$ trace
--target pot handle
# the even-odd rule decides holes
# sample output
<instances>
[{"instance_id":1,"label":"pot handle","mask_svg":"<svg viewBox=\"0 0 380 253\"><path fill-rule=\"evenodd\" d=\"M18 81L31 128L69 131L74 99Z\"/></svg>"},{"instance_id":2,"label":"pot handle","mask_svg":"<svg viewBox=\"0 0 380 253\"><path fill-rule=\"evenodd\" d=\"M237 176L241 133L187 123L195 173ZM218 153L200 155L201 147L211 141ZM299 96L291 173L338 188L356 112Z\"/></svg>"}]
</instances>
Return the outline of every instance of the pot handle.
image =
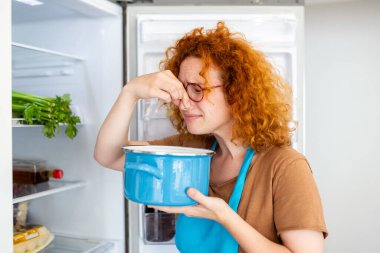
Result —
<instances>
[{"instance_id":1,"label":"pot handle","mask_svg":"<svg viewBox=\"0 0 380 253\"><path fill-rule=\"evenodd\" d=\"M126 169L129 169L146 172L147 173L152 175L158 179L161 179L162 177L162 172L158 169L150 165L143 163L130 162L126 162L124 165L125 170Z\"/></svg>"}]
</instances>

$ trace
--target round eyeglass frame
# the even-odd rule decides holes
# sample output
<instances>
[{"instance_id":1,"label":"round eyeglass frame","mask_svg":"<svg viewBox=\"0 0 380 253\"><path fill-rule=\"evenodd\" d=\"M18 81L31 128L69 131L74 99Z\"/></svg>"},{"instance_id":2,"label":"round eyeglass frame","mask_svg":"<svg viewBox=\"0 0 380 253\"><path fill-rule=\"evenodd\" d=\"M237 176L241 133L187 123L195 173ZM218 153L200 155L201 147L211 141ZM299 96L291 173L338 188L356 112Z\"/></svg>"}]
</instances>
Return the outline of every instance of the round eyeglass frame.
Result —
<instances>
[{"instance_id":1,"label":"round eyeglass frame","mask_svg":"<svg viewBox=\"0 0 380 253\"><path fill-rule=\"evenodd\" d=\"M212 89L224 86L225 85L219 85L203 88L199 85L195 83L186 83L188 84L183 83L183 85L190 99L195 102L199 102L203 100L204 96L204 91L207 90L212 90ZM202 92L201 94L201 98L199 99L195 99L190 96L188 89L189 86L192 86L197 88Z\"/></svg>"}]
</instances>

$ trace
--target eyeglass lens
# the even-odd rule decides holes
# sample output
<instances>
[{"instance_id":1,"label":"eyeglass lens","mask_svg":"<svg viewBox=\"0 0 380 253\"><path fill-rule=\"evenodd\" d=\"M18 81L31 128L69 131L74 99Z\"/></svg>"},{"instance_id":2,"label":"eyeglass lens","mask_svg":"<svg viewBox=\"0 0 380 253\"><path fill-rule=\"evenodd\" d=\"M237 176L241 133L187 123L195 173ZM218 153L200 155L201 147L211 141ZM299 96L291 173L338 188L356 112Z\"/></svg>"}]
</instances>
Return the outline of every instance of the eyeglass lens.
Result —
<instances>
[{"instance_id":1,"label":"eyeglass lens","mask_svg":"<svg viewBox=\"0 0 380 253\"><path fill-rule=\"evenodd\" d=\"M187 92L189 96L193 101L198 102L202 100L203 96L203 92L202 88L198 85L194 84L188 84L186 88Z\"/></svg>"}]
</instances>

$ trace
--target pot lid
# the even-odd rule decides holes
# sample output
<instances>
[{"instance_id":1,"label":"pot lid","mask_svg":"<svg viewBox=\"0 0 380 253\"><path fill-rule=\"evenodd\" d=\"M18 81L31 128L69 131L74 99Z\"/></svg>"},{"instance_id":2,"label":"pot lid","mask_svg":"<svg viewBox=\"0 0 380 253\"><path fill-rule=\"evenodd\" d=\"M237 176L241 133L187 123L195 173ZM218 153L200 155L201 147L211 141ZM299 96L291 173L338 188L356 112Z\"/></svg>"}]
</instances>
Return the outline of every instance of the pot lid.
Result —
<instances>
[{"instance_id":1,"label":"pot lid","mask_svg":"<svg viewBox=\"0 0 380 253\"><path fill-rule=\"evenodd\" d=\"M123 151L126 152L141 153L159 155L181 156L208 156L213 155L216 153L214 151L206 149L194 148L187 147L173 146L150 145L141 145L139 146L127 146L122 148Z\"/></svg>"}]
</instances>

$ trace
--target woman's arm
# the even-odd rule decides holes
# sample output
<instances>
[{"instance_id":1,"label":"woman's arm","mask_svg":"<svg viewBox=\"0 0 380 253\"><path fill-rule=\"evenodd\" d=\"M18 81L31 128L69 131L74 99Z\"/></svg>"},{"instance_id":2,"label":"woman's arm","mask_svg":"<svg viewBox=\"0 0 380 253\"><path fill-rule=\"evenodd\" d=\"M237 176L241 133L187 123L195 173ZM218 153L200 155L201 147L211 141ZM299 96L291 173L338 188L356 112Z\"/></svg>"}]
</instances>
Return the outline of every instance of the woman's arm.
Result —
<instances>
[{"instance_id":1,"label":"woman's arm","mask_svg":"<svg viewBox=\"0 0 380 253\"><path fill-rule=\"evenodd\" d=\"M190 102L187 94L181 82L175 76L171 71L162 71L155 73L149 74L138 77L125 85L108 115L102 125L98 134L94 152L94 156L95 160L105 167L117 170L123 170L124 158L124 154L121 150L121 147L131 144L137 144L134 142L129 142L128 137L129 126L136 103L139 99L158 98L168 103L172 102L179 106L180 104L186 108L190 106ZM145 142L137 142L139 144L148 144Z\"/></svg>"},{"instance_id":2,"label":"woman's arm","mask_svg":"<svg viewBox=\"0 0 380 253\"><path fill-rule=\"evenodd\" d=\"M323 253L323 244L324 240L322 232L307 230L294 230L284 231L280 236L284 245L277 244L269 240L261 234L240 217L236 212L229 208L220 220L221 224L226 228L235 239L243 250L248 253L290 253L288 252L297 253Z\"/></svg>"},{"instance_id":3,"label":"woman's arm","mask_svg":"<svg viewBox=\"0 0 380 253\"><path fill-rule=\"evenodd\" d=\"M131 119L136 103L138 99L133 93L129 91L129 87L127 84L122 90L108 115L100 128L95 146L94 155L95 160L103 166L117 170L123 170L123 158L124 154L121 150L122 147L128 144L128 132Z\"/></svg>"},{"instance_id":4,"label":"woman's arm","mask_svg":"<svg viewBox=\"0 0 380 253\"><path fill-rule=\"evenodd\" d=\"M322 232L310 230L289 230L279 234L284 244L285 245L294 252L304 252L319 253L324 252L324 237Z\"/></svg>"},{"instance_id":5,"label":"woman's arm","mask_svg":"<svg viewBox=\"0 0 380 253\"><path fill-rule=\"evenodd\" d=\"M323 253L323 237L322 232L320 232L309 230L301 230L285 231L280 234L283 241L284 245L277 244L269 240L261 234L244 220L235 212L230 208L226 202L219 198L206 196L194 188L190 188L186 194L200 204L195 206L173 207L154 206L155 209L170 213L182 213L190 217L197 217L215 220L224 226L235 239L243 250L248 253L306 253Z\"/></svg>"}]
</instances>

